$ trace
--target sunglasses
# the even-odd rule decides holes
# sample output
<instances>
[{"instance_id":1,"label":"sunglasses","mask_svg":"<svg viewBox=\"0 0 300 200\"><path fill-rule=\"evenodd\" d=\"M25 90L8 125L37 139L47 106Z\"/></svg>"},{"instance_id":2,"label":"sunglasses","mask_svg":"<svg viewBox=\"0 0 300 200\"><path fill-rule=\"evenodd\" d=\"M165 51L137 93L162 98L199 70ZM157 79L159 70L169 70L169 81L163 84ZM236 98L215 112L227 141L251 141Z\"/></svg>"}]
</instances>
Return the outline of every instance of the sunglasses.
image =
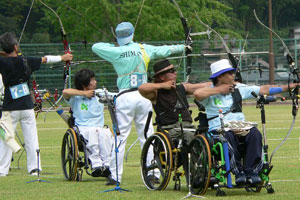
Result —
<instances>
[{"instance_id":1,"label":"sunglasses","mask_svg":"<svg viewBox=\"0 0 300 200\"><path fill-rule=\"evenodd\" d=\"M163 72L163 74L172 73L173 73L177 72L175 68L174 68L167 70Z\"/></svg>"}]
</instances>

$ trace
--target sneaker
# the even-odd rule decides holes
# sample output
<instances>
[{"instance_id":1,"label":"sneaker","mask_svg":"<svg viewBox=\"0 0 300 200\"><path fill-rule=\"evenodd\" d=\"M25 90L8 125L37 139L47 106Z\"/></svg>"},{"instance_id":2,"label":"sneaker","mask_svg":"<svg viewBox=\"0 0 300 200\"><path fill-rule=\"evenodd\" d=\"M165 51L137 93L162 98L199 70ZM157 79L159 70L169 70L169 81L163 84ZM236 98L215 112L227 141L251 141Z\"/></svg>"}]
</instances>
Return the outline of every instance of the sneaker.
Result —
<instances>
[{"instance_id":1,"label":"sneaker","mask_svg":"<svg viewBox=\"0 0 300 200\"><path fill-rule=\"evenodd\" d=\"M0 172L0 177L6 177L8 175L1 173Z\"/></svg>"},{"instance_id":2,"label":"sneaker","mask_svg":"<svg viewBox=\"0 0 300 200\"><path fill-rule=\"evenodd\" d=\"M147 177L148 181L149 181L153 184L152 185L156 184L160 184L160 182L159 178L155 177L157 176L152 175L148 175Z\"/></svg>"},{"instance_id":3,"label":"sneaker","mask_svg":"<svg viewBox=\"0 0 300 200\"><path fill-rule=\"evenodd\" d=\"M117 183L117 181L114 180L110 174L107 178L107 181L105 185L109 186L109 185L120 185L120 183L119 181L118 184Z\"/></svg>"},{"instance_id":4,"label":"sneaker","mask_svg":"<svg viewBox=\"0 0 300 200\"><path fill-rule=\"evenodd\" d=\"M93 168L92 171L92 176L95 177L100 177L102 174L102 168L100 167L95 167L97 168Z\"/></svg>"},{"instance_id":5,"label":"sneaker","mask_svg":"<svg viewBox=\"0 0 300 200\"><path fill-rule=\"evenodd\" d=\"M259 173L250 173L247 178L247 182L252 185L255 185L261 183L262 180L261 179L258 174Z\"/></svg>"},{"instance_id":6,"label":"sneaker","mask_svg":"<svg viewBox=\"0 0 300 200\"><path fill-rule=\"evenodd\" d=\"M38 176L39 169L34 169L30 171L30 175L33 176Z\"/></svg>"},{"instance_id":7,"label":"sneaker","mask_svg":"<svg viewBox=\"0 0 300 200\"><path fill-rule=\"evenodd\" d=\"M101 176L103 177L107 177L112 174L111 173L111 172L108 166L104 166L101 168L102 172Z\"/></svg>"},{"instance_id":8,"label":"sneaker","mask_svg":"<svg viewBox=\"0 0 300 200\"><path fill-rule=\"evenodd\" d=\"M235 179L236 185L242 185L246 183L246 176L244 172L243 171L241 172L237 174L236 173Z\"/></svg>"}]
</instances>

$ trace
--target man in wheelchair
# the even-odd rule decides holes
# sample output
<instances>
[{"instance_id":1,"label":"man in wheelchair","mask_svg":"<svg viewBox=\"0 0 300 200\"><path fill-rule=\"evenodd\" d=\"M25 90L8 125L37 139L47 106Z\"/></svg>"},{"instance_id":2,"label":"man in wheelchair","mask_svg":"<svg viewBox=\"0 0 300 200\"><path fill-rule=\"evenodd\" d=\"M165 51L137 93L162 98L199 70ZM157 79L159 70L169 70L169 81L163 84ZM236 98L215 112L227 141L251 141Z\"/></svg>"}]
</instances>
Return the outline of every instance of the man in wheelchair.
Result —
<instances>
[{"instance_id":1,"label":"man in wheelchair","mask_svg":"<svg viewBox=\"0 0 300 200\"><path fill-rule=\"evenodd\" d=\"M158 126L158 131L167 131L172 140L173 144L179 145L183 147L187 147L194 137L194 132L190 130L195 128L192 124L192 119L191 114L189 110L189 105L187 99L187 95L192 95L195 90L199 88L207 86L210 83L204 83L192 84L188 83L176 84L176 79L177 75L176 68L166 59L164 59L155 63L153 67L154 73L154 83L145 83L139 87L140 94L151 101L156 114L156 122ZM187 150L182 150L182 156L183 160L187 158ZM187 166L184 163L188 163L183 161L183 165L185 171L187 170ZM183 145L178 144L181 140Z\"/></svg>"},{"instance_id":2,"label":"man in wheelchair","mask_svg":"<svg viewBox=\"0 0 300 200\"><path fill-rule=\"evenodd\" d=\"M80 133L83 137L86 144L89 162L91 163L92 171L91 175L94 177L108 177L111 173L109 169L110 165L110 160L112 148L112 135L109 129L103 128L104 124L104 116L103 112L104 106L103 104L99 102L99 98L95 95L96 83L95 76L94 72L88 69L80 69L75 75L74 81L76 89L69 88L63 90L63 97L67 100L70 105L73 112L73 116L75 119L75 124L78 128Z\"/></svg>"},{"instance_id":3,"label":"man in wheelchair","mask_svg":"<svg viewBox=\"0 0 300 200\"><path fill-rule=\"evenodd\" d=\"M262 151L262 138L261 134L254 124L245 121L245 117L242 111L242 100L244 99L253 98L253 92L257 94L270 95L288 91L288 85L280 86L273 85L255 86L251 86L235 82L235 73L236 69L232 67L228 59L223 59L214 63L210 67L212 73L210 77L212 84L207 87L197 89L194 93L195 99L200 101L205 108L209 126L209 131L215 134L219 134L221 128L222 130L219 112L222 112L223 120L226 128L225 131L225 137L229 144L229 150L234 151L231 155L231 160L236 164L231 164L231 169L237 178L235 180L237 185L243 185L245 184L256 185L262 182L259 173L263 166ZM290 88L295 88L297 84L290 84ZM248 128L242 130L246 125ZM244 155L243 161L242 163L242 158Z\"/></svg>"}]
</instances>

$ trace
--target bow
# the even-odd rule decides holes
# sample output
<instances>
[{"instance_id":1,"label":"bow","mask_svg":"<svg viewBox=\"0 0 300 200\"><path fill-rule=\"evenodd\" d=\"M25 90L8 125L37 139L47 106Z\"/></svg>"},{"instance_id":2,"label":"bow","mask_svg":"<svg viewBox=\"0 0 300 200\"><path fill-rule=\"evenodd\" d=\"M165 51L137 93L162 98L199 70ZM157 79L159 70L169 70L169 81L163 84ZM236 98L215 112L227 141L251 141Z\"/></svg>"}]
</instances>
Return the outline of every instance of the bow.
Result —
<instances>
[{"instance_id":1,"label":"bow","mask_svg":"<svg viewBox=\"0 0 300 200\"><path fill-rule=\"evenodd\" d=\"M196 11L195 10L195 14L198 21L204 26L210 30L214 33L220 38L223 45L224 46L227 53L227 55L233 67L236 68L235 77L235 81L242 83L242 78L239 67L238 68L238 63L235 58L232 54L230 50L222 36L216 31L208 25L203 22L199 17Z\"/></svg>"},{"instance_id":2,"label":"bow","mask_svg":"<svg viewBox=\"0 0 300 200\"><path fill-rule=\"evenodd\" d=\"M298 96L298 92L299 86L297 85L292 91L290 87L291 76L295 77L294 78L294 83L300 83L299 75L296 68L294 60L286 44L285 43L277 33L262 23L258 18L255 11L254 9L254 15L259 24L270 31L279 39L283 46L286 53L287 53L286 58L287 58L287 62L290 68L289 74L288 81L289 94L292 100L292 112L293 120L289 130L285 137L281 142L274 150L271 155L270 160L270 164L273 156L278 149L282 146L289 136L290 135L295 123L297 112L299 107L298 102L299 94Z\"/></svg>"},{"instance_id":3,"label":"bow","mask_svg":"<svg viewBox=\"0 0 300 200\"><path fill-rule=\"evenodd\" d=\"M178 13L179 13L181 22L184 30L185 36L185 43L187 46L191 46L192 45L191 32L191 27L188 26L187 21L184 17L182 12L176 0L172 0L173 3L177 9ZM192 53L192 49L190 48L186 48L186 50L185 54L187 58L186 78L186 82L188 82L191 71L192 59L192 57L188 56L188 55Z\"/></svg>"},{"instance_id":4,"label":"bow","mask_svg":"<svg viewBox=\"0 0 300 200\"><path fill-rule=\"evenodd\" d=\"M63 24L58 14L50 7L41 0L39 1L52 12L57 18L59 22L61 35L62 39L62 41L64 48L64 54L71 53L67 39L67 35L64 28ZM66 63L64 67L63 79L64 81L64 89L67 88L68 79L69 77L69 73L70 61L66 61ZM62 98L62 94L59 99L55 102L55 104L59 103Z\"/></svg>"}]
</instances>

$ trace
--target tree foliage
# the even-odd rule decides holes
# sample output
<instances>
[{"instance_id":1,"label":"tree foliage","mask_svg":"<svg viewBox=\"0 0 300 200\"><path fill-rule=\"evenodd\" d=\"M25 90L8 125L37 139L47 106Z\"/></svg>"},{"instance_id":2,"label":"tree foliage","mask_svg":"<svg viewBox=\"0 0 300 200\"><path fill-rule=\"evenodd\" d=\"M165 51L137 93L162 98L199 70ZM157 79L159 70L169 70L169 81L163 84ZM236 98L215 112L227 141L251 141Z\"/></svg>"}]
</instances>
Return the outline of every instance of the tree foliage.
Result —
<instances>
[{"instance_id":1,"label":"tree foliage","mask_svg":"<svg viewBox=\"0 0 300 200\"><path fill-rule=\"evenodd\" d=\"M63 23L70 42L79 42L83 41L92 42L102 41L111 42L115 41L113 31L118 23L125 21L129 21L136 27L135 36L135 41L165 41L184 40L184 32L180 20L178 12L171 0L59 0L42 0L57 12ZM215 29L223 35L227 34L230 38L243 38L249 31L249 38L262 38L267 37L268 32L260 28L253 15L253 9L255 9L260 19L266 24L268 24L268 1L254 0L177 0L185 18L188 20L188 24L193 28L193 32L202 32L207 30L197 20L195 16L195 11L202 20ZM50 42L60 42L59 24L55 15L37 0L36 0L29 17L22 40L23 43ZM8 31L13 31L19 36L24 25L32 0L0 0L0 33ZM299 24L300 12L300 0L273 0L273 28L280 33L284 37L288 37L288 30ZM195 39L203 39L207 36L199 36Z\"/></svg>"}]
</instances>

